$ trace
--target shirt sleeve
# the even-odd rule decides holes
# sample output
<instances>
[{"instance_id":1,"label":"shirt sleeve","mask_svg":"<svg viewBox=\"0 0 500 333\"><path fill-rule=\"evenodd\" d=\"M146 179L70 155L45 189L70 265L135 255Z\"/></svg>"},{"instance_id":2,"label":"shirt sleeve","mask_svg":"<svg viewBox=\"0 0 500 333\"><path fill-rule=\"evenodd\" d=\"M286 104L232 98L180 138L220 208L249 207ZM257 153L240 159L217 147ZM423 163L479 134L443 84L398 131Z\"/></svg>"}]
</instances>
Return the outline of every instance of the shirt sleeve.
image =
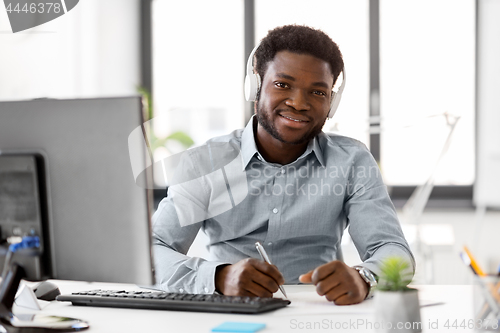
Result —
<instances>
[{"instance_id":1,"label":"shirt sleeve","mask_svg":"<svg viewBox=\"0 0 500 333\"><path fill-rule=\"evenodd\" d=\"M168 197L162 200L157 210L153 216L153 252L156 281L157 285L162 289L169 292L186 293L199 293L203 294L214 293L215 289L215 283L214 279L217 266L227 263L208 261L202 258L190 257L186 255L197 234L200 229L203 222L182 226L179 221L172 199Z\"/></svg>"},{"instance_id":2,"label":"shirt sleeve","mask_svg":"<svg viewBox=\"0 0 500 333\"><path fill-rule=\"evenodd\" d=\"M360 266L365 267L379 276L381 263L386 257L397 256L402 258L409 263L412 275L415 271L415 260L408 244L404 236L393 204L384 185L380 171L376 162L366 148L356 155L353 165L355 169L349 181L348 188L348 195L344 207L351 237L363 262Z\"/></svg>"}]
</instances>

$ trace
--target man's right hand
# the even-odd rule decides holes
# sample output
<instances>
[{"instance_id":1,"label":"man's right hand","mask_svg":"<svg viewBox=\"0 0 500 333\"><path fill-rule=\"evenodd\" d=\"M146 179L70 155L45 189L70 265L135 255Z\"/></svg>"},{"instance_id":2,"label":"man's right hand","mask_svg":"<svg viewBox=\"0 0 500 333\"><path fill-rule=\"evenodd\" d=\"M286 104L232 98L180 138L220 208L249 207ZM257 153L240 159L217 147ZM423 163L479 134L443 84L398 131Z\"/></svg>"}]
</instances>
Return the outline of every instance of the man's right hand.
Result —
<instances>
[{"instance_id":1,"label":"man's right hand","mask_svg":"<svg viewBox=\"0 0 500 333\"><path fill-rule=\"evenodd\" d=\"M248 258L231 265L219 266L216 271L215 278L215 289L225 295L237 296L268 297L272 297L273 293L277 291L280 285L284 284L284 279L277 267L260 260L252 258Z\"/></svg>"}]
</instances>

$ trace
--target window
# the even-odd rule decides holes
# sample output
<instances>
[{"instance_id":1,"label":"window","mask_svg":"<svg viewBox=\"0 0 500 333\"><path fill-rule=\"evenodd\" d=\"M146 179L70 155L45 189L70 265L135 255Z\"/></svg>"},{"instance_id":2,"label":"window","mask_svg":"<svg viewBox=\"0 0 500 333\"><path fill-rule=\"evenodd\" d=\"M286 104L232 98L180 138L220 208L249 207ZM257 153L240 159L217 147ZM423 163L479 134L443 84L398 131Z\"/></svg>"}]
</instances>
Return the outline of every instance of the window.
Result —
<instances>
[{"instance_id":1,"label":"window","mask_svg":"<svg viewBox=\"0 0 500 333\"><path fill-rule=\"evenodd\" d=\"M153 90L155 114L169 121L154 124L157 137L166 136L177 131L182 131L189 135L197 144L201 144L212 137L227 134L233 130L244 126L244 108L243 85L244 80L243 29L243 1L217 0L211 1L197 0L177 1L155 0L152 4L153 63ZM170 153L178 152L176 147L170 147ZM159 154L169 154L165 151Z\"/></svg>"},{"instance_id":2,"label":"window","mask_svg":"<svg viewBox=\"0 0 500 333\"><path fill-rule=\"evenodd\" d=\"M424 183L432 172L449 132L443 112L447 112L461 116L453 135L451 144L447 153L443 158L435 174L435 185L471 185L474 180L475 150L474 130L475 50L475 4L473 0L414 1L380 0L380 70L382 131L381 136L381 168L387 185L416 185Z\"/></svg>"}]
</instances>

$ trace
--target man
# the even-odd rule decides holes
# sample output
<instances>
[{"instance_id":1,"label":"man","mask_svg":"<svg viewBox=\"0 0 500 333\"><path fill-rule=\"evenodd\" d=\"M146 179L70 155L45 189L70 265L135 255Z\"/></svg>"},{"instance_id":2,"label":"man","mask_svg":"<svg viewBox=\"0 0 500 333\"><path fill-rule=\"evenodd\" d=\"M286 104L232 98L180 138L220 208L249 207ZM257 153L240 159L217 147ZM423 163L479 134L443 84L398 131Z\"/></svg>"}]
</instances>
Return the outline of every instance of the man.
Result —
<instances>
[{"instance_id":1,"label":"man","mask_svg":"<svg viewBox=\"0 0 500 333\"><path fill-rule=\"evenodd\" d=\"M245 174L249 192L241 202L233 203L230 209L186 222L185 212L192 210L179 202L196 202L196 208L202 202L214 200L213 181L202 183L209 184L176 190L175 186L170 188L168 197L162 201L153 219L156 274L163 289L180 292L209 293L216 291L226 295L244 295L270 297L284 283L314 283L318 294L337 304L352 304L360 302L369 296L382 260L390 256L399 256L408 261L414 271L414 259L404 238L393 206L382 180L376 162L363 144L347 137L323 133L322 128L329 114L333 87L344 66L341 54L336 44L323 32L303 26L290 25L274 29L263 39L255 53L256 69L261 79L255 107L255 115L244 130L238 130L228 135L210 140L208 144L228 143L241 149L241 161ZM341 261L340 249L341 238L346 226L363 261L358 267L350 267ZM185 255L200 228L210 237L210 261L199 258L190 258ZM254 245L256 241L262 242L275 266L260 260ZM192 159L187 169L196 169L199 161L210 159L213 167L212 157L197 157L196 163ZM195 188L208 188L207 195L203 200L196 198ZM230 194L231 182L224 172L225 186ZM209 172L193 172L201 175Z\"/></svg>"}]
</instances>

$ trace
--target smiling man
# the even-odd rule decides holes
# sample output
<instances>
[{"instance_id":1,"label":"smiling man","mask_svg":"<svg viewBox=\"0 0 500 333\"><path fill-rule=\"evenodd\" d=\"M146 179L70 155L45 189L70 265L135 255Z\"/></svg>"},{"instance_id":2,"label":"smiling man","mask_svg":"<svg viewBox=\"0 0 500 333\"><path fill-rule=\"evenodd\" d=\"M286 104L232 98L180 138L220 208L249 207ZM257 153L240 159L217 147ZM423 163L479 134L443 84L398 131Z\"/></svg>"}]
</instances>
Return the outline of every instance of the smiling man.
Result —
<instances>
[{"instance_id":1,"label":"smiling man","mask_svg":"<svg viewBox=\"0 0 500 333\"><path fill-rule=\"evenodd\" d=\"M228 143L241 149L241 160L248 186L248 195L240 202L222 214L184 225L179 224L180 207L175 206L176 193L169 188L169 194L161 203L153 219L156 274L163 289L178 292L209 293L216 291L228 295L245 295L269 297L283 284L314 283L318 294L339 305L358 303L371 295L382 260L390 256L398 256L406 259L414 271L415 264L375 161L364 145L354 139L322 132L322 128L330 112L334 86L344 67L341 53L336 44L323 32L304 26L289 25L274 29L263 39L255 53L255 69L260 78L255 107L255 115L244 129L210 140L209 144ZM340 243L344 231L349 225L350 234L363 262L353 268L342 262ZM209 237L210 260L185 256L200 227ZM257 240L263 243L274 265L260 260L254 245ZM225 178L228 192L233 184ZM208 195L212 200L214 191L210 188ZM193 169L200 163L191 163Z\"/></svg>"}]
</instances>

